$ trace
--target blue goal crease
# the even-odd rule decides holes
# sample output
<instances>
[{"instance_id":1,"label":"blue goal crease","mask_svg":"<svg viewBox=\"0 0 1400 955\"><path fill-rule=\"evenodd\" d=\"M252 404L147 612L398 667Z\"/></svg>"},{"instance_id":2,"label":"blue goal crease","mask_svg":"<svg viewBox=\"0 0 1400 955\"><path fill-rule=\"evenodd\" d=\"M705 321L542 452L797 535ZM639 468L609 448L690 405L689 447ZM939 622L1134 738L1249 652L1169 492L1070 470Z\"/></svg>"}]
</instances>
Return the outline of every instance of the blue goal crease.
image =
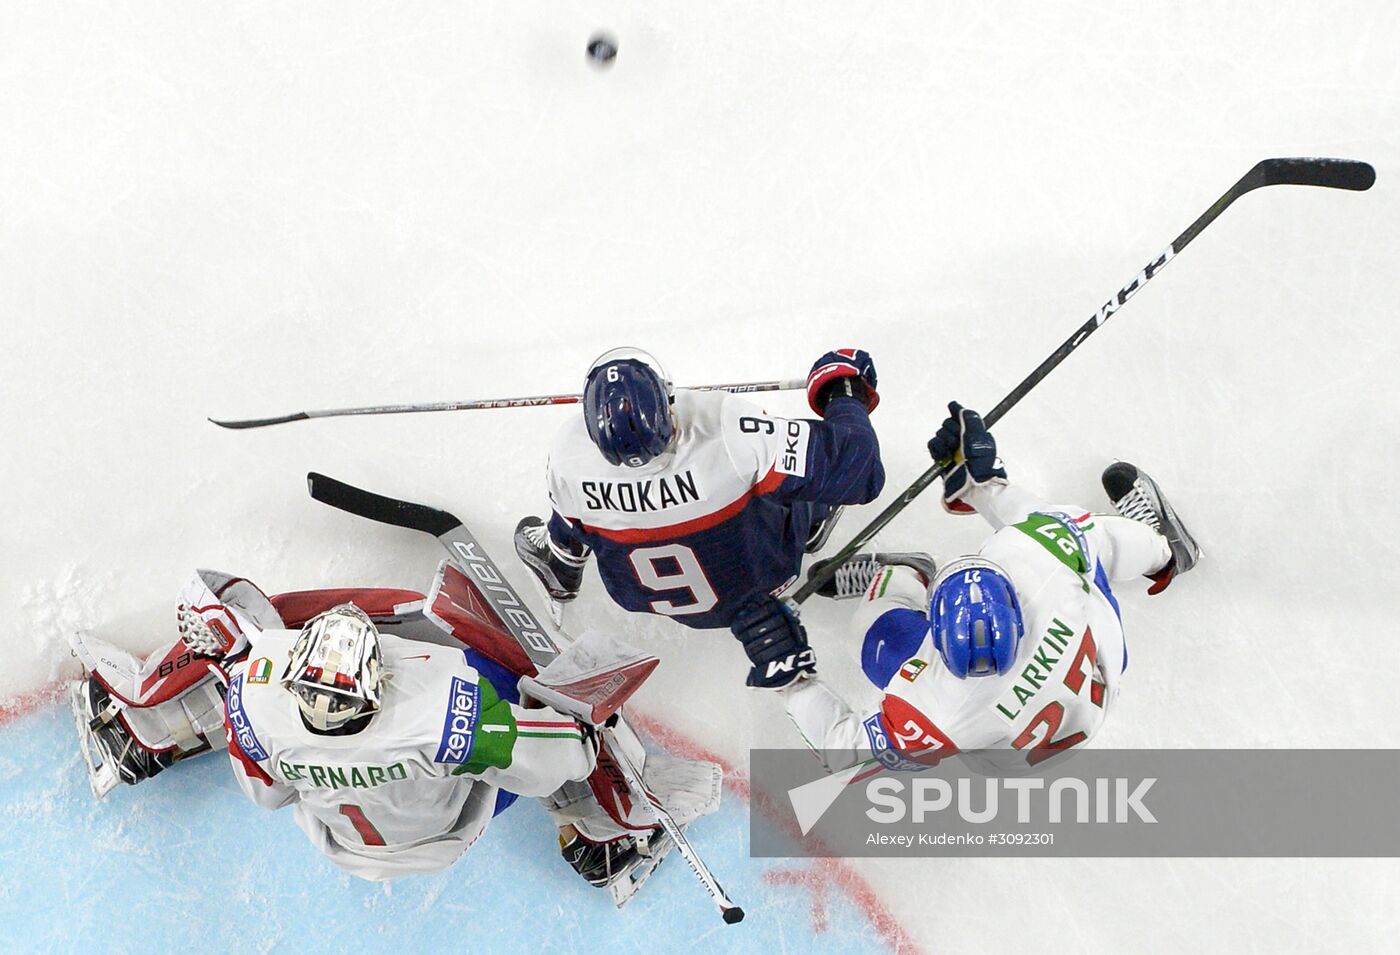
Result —
<instances>
[{"instance_id":1,"label":"blue goal crease","mask_svg":"<svg viewBox=\"0 0 1400 955\"><path fill-rule=\"evenodd\" d=\"M616 911L603 891L587 886L560 857L552 823L532 799L495 820L468 854L444 874L409 877L384 886L342 874L309 844L286 810L273 813L258 809L239 792L222 752L179 764L137 787L121 785L100 802L91 795L68 710L51 706L6 725L0 737L0 923L6 927L0 950L90 952L95 939L113 952L195 951L217 943L243 951L382 952L388 944L408 950L460 951L465 938L482 951L697 951L712 953L797 950L814 953L881 952L885 947L860 910L844 898L828 899L825 931L814 929L807 887L765 881L764 873L812 864L802 860L749 859L747 806L733 798L689 830L697 849L749 915L741 925L725 926L681 858L668 859L628 907Z\"/></svg>"}]
</instances>

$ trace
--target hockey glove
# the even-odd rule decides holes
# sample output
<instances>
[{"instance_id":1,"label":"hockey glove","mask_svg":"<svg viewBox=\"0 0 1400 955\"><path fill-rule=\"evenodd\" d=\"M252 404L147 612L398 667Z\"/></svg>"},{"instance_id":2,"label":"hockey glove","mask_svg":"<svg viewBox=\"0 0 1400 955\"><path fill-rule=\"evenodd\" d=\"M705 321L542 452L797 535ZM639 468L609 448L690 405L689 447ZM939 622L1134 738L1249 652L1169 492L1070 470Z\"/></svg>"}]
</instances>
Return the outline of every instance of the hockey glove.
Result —
<instances>
[{"instance_id":1,"label":"hockey glove","mask_svg":"<svg viewBox=\"0 0 1400 955\"><path fill-rule=\"evenodd\" d=\"M827 404L833 398L843 396L853 397L865 406L867 413L874 411L879 401L877 390L877 376L873 360L867 352L859 349L840 349L825 353L813 366L807 378L807 395L810 407L820 416L824 416Z\"/></svg>"},{"instance_id":2,"label":"hockey glove","mask_svg":"<svg viewBox=\"0 0 1400 955\"><path fill-rule=\"evenodd\" d=\"M956 465L944 478L943 500L945 509L952 513L974 513L974 508L963 500L970 487L1007 483L1007 473L997 456L996 441L977 412L964 408L956 402L950 402L948 417L928 444L930 455L938 462L950 461Z\"/></svg>"},{"instance_id":3,"label":"hockey glove","mask_svg":"<svg viewBox=\"0 0 1400 955\"><path fill-rule=\"evenodd\" d=\"M816 675L815 653L809 647L805 630L795 615L784 602L768 594L757 594L745 601L731 624L731 630L743 645L752 665L745 685L765 689L783 689L805 676Z\"/></svg>"},{"instance_id":4,"label":"hockey glove","mask_svg":"<svg viewBox=\"0 0 1400 955\"><path fill-rule=\"evenodd\" d=\"M239 638L230 633L225 624L215 617L220 613L232 619L227 610L221 605L203 608L204 612L180 602L177 608L177 630L185 645L194 653L222 661L239 647ZM209 618L204 617L204 613L209 613Z\"/></svg>"}]
</instances>

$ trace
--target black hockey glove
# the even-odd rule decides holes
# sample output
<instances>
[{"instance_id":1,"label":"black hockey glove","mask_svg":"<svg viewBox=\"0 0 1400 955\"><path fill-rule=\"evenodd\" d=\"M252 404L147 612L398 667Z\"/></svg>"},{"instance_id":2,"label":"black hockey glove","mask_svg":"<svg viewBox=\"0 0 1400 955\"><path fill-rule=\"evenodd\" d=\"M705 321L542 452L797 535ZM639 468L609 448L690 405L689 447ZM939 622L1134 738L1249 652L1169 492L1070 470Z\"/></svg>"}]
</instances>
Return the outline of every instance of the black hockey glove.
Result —
<instances>
[{"instance_id":1,"label":"black hockey glove","mask_svg":"<svg viewBox=\"0 0 1400 955\"><path fill-rule=\"evenodd\" d=\"M805 630L795 615L784 602L768 594L757 594L744 602L731 624L731 630L743 645L752 665L745 685L765 689L782 689L806 675L814 675L816 671L815 656L808 644Z\"/></svg>"},{"instance_id":2,"label":"black hockey glove","mask_svg":"<svg viewBox=\"0 0 1400 955\"><path fill-rule=\"evenodd\" d=\"M956 402L949 402L949 415L933 438L928 441L928 449L935 461L953 461L957 466L944 477L943 501L946 509L954 513L972 513L974 509L962 500L970 487L992 483L1007 484L1007 473L997 456L996 441L977 412L964 408Z\"/></svg>"},{"instance_id":3,"label":"black hockey glove","mask_svg":"<svg viewBox=\"0 0 1400 955\"><path fill-rule=\"evenodd\" d=\"M867 413L873 412L878 404L877 376L873 360L866 351L858 349L838 349L825 354L815 362L807 377L807 395L810 407L819 415L824 416L828 402L839 395L853 397L865 406Z\"/></svg>"}]
</instances>

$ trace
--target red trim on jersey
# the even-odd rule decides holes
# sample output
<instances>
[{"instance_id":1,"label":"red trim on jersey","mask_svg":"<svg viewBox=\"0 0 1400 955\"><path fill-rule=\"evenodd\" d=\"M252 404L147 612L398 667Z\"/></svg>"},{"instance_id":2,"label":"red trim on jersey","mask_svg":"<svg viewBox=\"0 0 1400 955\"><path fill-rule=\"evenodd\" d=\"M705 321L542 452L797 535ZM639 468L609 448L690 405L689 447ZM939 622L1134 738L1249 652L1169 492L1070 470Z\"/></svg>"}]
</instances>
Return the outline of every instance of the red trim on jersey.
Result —
<instances>
[{"instance_id":1,"label":"red trim on jersey","mask_svg":"<svg viewBox=\"0 0 1400 955\"><path fill-rule=\"evenodd\" d=\"M224 723L229 752L239 763L248 777L259 780L269 787L273 786L273 780L267 772L255 761L250 758L237 743L236 735L231 726L226 713Z\"/></svg>"},{"instance_id":2,"label":"red trim on jersey","mask_svg":"<svg viewBox=\"0 0 1400 955\"><path fill-rule=\"evenodd\" d=\"M943 758L958 753L958 746L920 710L903 698L888 693L882 700L881 711L892 745L905 755L919 762L935 765Z\"/></svg>"},{"instance_id":3,"label":"red trim on jersey","mask_svg":"<svg viewBox=\"0 0 1400 955\"><path fill-rule=\"evenodd\" d=\"M759 482L733 502L710 514L684 522L652 528L636 528L614 529L599 527L579 522L586 532L598 535L619 543L629 544L672 539L690 535L715 527L740 513L754 498L771 493L779 488L787 477L774 468Z\"/></svg>"}]
</instances>

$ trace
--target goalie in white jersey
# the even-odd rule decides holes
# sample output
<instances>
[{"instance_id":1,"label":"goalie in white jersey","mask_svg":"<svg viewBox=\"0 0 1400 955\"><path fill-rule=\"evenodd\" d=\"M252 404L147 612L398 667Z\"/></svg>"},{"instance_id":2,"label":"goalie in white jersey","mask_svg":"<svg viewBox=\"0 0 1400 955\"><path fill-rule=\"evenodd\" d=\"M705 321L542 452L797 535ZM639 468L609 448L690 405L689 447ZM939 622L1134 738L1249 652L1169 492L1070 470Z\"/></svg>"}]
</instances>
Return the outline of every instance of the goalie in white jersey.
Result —
<instances>
[{"instance_id":1,"label":"goalie in white jersey","mask_svg":"<svg viewBox=\"0 0 1400 955\"><path fill-rule=\"evenodd\" d=\"M597 759L593 738L577 721L546 707L526 709L500 698L490 682L468 663L465 651L381 634L363 612L348 603L316 616L300 631L268 631L256 636L248 659L232 667L225 703L230 755L242 790L268 810L294 804L295 820L311 841L344 870L363 878L382 880L445 869L461 856L515 794L545 797L569 781L586 779Z\"/></svg>"},{"instance_id":2,"label":"goalie in white jersey","mask_svg":"<svg viewBox=\"0 0 1400 955\"><path fill-rule=\"evenodd\" d=\"M956 457L959 466L945 478L945 505L953 512L979 512L996 531L977 553L951 562L931 582L920 567L882 563L869 555L855 558L844 582L849 596L863 596L853 624L863 637L861 668L884 695L878 711L862 718L815 674L815 664L796 619L778 602L758 603L736 623L736 634L749 645L765 646L789 713L811 748L823 754L831 771L847 768L868 751L890 768L932 762L961 751L1002 751L1001 757L983 752L978 761L1003 769L1032 766L1091 739L1115 704L1127 658L1121 616L1111 582L1147 576L1155 594L1196 562L1200 552L1151 477L1122 462L1105 470L1103 484L1120 516L1093 515L1081 508L1052 506L1008 482L992 438L976 414L953 404L951 416L929 446L936 460Z\"/></svg>"}]
</instances>

